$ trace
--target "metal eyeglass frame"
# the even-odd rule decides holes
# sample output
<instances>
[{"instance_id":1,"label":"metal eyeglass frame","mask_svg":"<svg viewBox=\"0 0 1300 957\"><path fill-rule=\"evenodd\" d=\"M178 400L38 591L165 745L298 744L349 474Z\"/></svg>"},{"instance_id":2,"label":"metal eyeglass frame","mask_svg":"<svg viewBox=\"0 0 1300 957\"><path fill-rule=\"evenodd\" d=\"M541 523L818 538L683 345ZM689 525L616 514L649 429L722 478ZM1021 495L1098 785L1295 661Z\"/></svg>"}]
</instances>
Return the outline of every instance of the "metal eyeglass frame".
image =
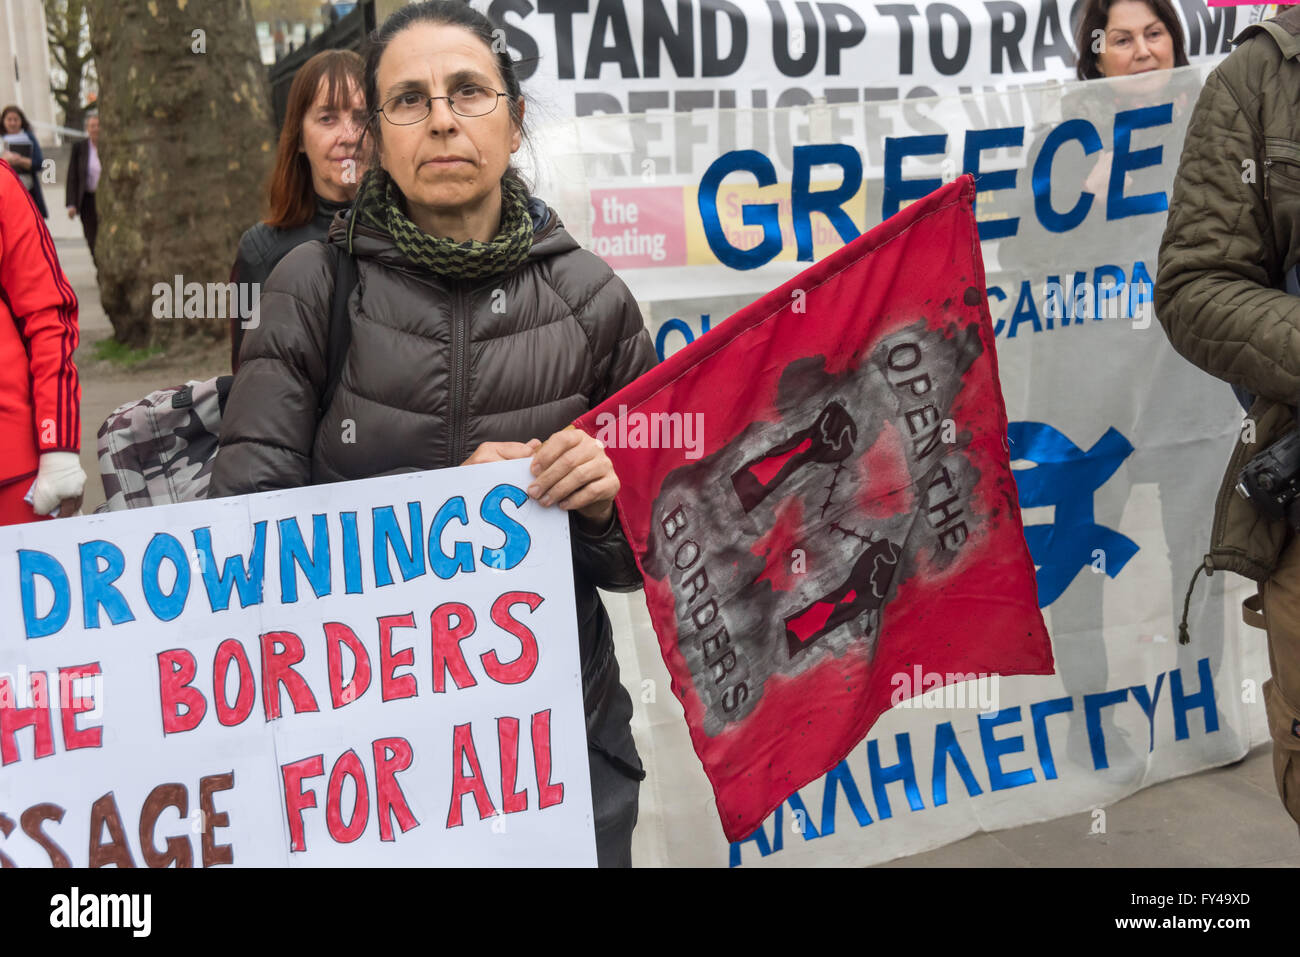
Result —
<instances>
[{"instance_id":1,"label":"metal eyeglass frame","mask_svg":"<svg viewBox=\"0 0 1300 957\"><path fill-rule=\"evenodd\" d=\"M390 124L399 126L414 125L427 119L432 111L432 102L439 99L448 100L449 109L456 115L466 118L476 118L488 115L494 112L501 97L510 95L506 92L496 91L484 86L480 88L493 93L495 97L492 107L482 113L474 114L465 114L456 109L453 95L435 96L425 96L426 102L426 113L417 119L402 123L395 122L385 111L385 107L394 100L402 96L418 92L413 90L404 91L393 96L374 112L383 116Z\"/></svg>"}]
</instances>

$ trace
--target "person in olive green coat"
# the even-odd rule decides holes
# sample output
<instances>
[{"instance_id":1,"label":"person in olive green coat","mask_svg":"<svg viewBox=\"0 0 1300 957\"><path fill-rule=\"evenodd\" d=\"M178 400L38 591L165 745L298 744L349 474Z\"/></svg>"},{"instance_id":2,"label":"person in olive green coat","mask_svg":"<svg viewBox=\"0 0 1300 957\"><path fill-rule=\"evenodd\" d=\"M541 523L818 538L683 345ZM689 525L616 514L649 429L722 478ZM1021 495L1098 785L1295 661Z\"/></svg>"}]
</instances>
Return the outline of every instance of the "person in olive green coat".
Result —
<instances>
[{"instance_id":1,"label":"person in olive green coat","mask_svg":"<svg viewBox=\"0 0 1300 957\"><path fill-rule=\"evenodd\" d=\"M1238 48L1208 76L1186 136L1160 253L1155 293L1156 313L1175 348L1189 361L1229 383L1249 405L1248 417L1231 456L1215 508L1210 552L1202 560L1206 572L1230 570L1260 583L1260 594L1247 603L1247 620L1267 629L1272 677L1264 687L1278 789L1288 813L1300 823L1300 541L1284 520L1271 518L1234 492L1240 470L1253 457L1294 427L1300 390L1300 288L1295 279L1300 250L1300 8L1292 7L1273 20L1251 25L1237 38Z\"/></svg>"}]
</instances>

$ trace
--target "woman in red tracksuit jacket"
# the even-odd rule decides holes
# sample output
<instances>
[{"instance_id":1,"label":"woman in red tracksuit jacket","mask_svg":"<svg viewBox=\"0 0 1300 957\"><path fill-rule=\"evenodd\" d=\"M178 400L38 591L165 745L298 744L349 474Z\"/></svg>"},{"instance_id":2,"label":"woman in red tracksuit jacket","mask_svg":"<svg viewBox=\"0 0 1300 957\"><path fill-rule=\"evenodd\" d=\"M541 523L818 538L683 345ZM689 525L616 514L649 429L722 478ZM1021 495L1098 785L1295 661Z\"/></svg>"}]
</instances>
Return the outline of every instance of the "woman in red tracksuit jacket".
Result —
<instances>
[{"instance_id":1,"label":"woman in red tracksuit jacket","mask_svg":"<svg viewBox=\"0 0 1300 957\"><path fill-rule=\"evenodd\" d=\"M57 509L58 515L74 515L80 508L85 478L79 463L80 415L80 384L72 356L78 342L78 306L76 297L59 264L52 239L32 199L12 168L0 161L0 453L0 525L20 524L47 517ZM32 503L23 500L31 490Z\"/></svg>"}]
</instances>

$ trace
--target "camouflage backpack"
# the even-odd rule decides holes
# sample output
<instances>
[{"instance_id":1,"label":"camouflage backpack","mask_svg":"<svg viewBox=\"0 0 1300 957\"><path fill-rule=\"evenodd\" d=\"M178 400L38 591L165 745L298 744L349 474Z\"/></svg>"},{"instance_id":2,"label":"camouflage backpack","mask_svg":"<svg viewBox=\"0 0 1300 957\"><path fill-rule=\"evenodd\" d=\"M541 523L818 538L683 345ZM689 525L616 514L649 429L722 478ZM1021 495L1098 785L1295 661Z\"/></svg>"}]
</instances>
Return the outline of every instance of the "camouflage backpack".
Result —
<instances>
[{"instance_id":1,"label":"camouflage backpack","mask_svg":"<svg viewBox=\"0 0 1300 957\"><path fill-rule=\"evenodd\" d=\"M98 433L99 462L106 500L95 512L113 511L205 499L219 446L220 426L234 376L219 376L203 382L191 381L182 386L159 390L116 409L101 426ZM330 246L335 256L335 277L328 331L326 380L318 410L318 420L329 406L338 385L351 338L348 301L359 280L354 257Z\"/></svg>"},{"instance_id":2,"label":"camouflage backpack","mask_svg":"<svg viewBox=\"0 0 1300 957\"><path fill-rule=\"evenodd\" d=\"M156 391L116 409L99 428L97 446L106 502L95 511L112 511L205 499L219 442L220 422L233 377L228 375Z\"/></svg>"}]
</instances>

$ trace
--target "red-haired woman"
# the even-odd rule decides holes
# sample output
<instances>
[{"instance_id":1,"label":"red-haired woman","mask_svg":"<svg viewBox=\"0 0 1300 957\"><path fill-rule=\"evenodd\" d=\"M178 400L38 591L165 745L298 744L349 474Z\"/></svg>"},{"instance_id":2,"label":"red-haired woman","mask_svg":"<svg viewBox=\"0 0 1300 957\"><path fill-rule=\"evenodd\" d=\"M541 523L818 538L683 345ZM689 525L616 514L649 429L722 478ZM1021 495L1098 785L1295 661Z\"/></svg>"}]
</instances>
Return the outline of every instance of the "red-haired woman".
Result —
<instances>
[{"instance_id":1,"label":"red-haired woman","mask_svg":"<svg viewBox=\"0 0 1300 957\"><path fill-rule=\"evenodd\" d=\"M350 206L366 167L357 152L366 120L362 85L363 63L358 54L345 50L326 50L309 59L298 71L291 86L275 164L267 189L268 216L243 234L230 281L262 285L283 256L300 243L324 239L334 214ZM237 372L243 333L255 320L250 316L235 316L231 318L232 370Z\"/></svg>"}]
</instances>

